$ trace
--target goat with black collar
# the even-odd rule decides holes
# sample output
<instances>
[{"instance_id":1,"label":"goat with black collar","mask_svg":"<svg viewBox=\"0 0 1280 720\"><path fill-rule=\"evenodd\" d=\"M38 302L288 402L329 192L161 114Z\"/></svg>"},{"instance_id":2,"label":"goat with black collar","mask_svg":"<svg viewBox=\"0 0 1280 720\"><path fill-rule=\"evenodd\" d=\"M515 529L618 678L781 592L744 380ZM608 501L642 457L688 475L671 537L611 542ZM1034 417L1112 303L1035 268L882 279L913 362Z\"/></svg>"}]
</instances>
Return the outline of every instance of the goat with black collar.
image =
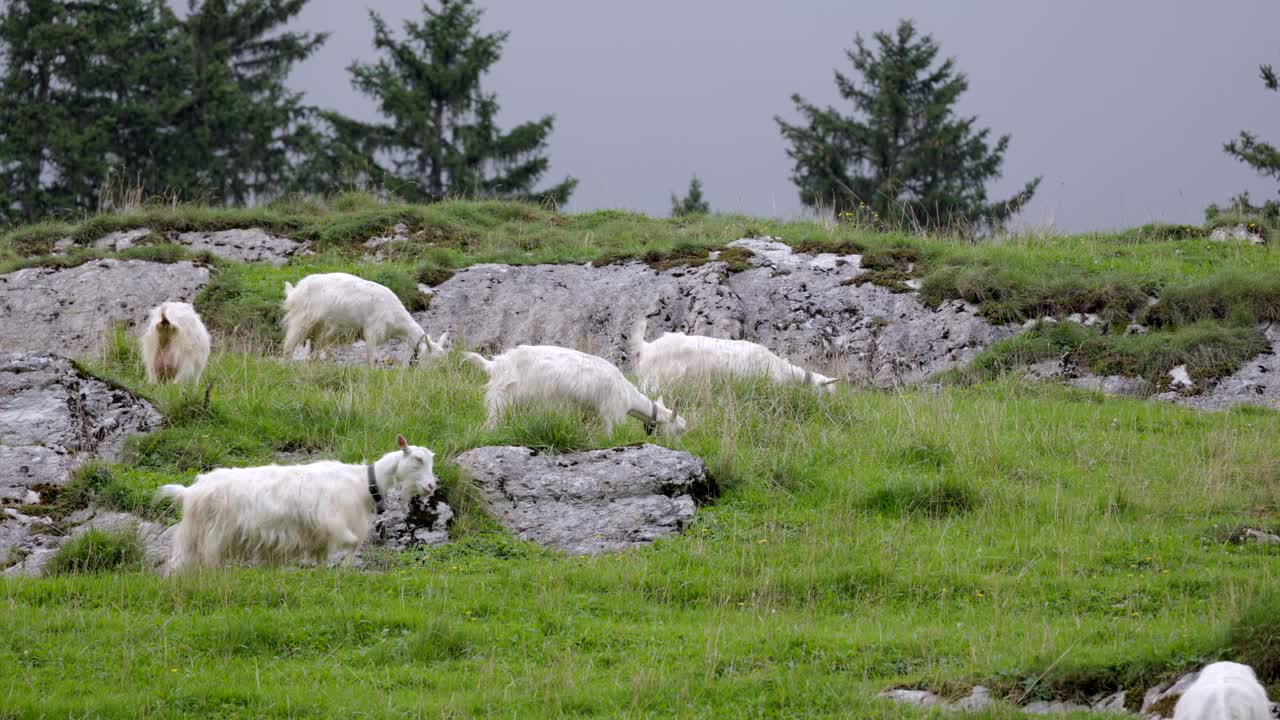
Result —
<instances>
[{"instance_id":1,"label":"goat with black collar","mask_svg":"<svg viewBox=\"0 0 1280 720\"><path fill-rule=\"evenodd\" d=\"M247 468L221 468L199 475L191 486L164 485L157 492L158 496L173 498L183 513L176 533L169 569L174 572L196 566L211 567L235 563L272 565L307 559L321 565L340 552L348 564L369 531L384 494L396 487L407 498L434 492L438 482L433 472L434 454L429 449L409 445L403 436L397 436L398 449L367 465L326 461L290 466L273 465Z\"/></svg>"}]
</instances>

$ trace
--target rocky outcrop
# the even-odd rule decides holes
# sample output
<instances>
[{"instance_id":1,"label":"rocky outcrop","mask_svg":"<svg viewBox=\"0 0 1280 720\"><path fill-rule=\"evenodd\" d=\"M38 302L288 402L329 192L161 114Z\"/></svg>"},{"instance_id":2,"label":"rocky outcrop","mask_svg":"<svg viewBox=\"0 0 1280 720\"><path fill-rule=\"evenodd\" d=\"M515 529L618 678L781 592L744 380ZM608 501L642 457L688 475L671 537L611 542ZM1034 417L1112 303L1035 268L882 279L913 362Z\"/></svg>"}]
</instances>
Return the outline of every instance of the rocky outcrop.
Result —
<instances>
[{"instance_id":1,"label":"rocky outcrop","mask_svg":"<svg viewBox=\"0 0 1280 720\"><path fill-rule=\"evenodd\" d=\"M626 549L646 544L679 531L693 518L697 502L709 497L715 489L701 460L687 453L648 445L552 455L521 447L481 447L462 454L456 460L463 474L474 481L487 500L494 516L520 538L574 554L589 554Z\"/></svg>"},{"instance_id":2,"label":"rocky outcrop","mask_svg":"<svg viewBox=\"0 0 1280 720\"><path fill-rule=\"evenodd\" d=\"M68 268L32 267L0 276L0 348L10 351L52 352L69 357L77 357L100 351L105 333L117 322L135 326L144 321L150 308L164 301L191 301L209 279L208 268L186 261L168 264L135 260L103 259Z\"/></svg>"},{"instance_id":3,"label":"rocky outcrop","mask_svg":"<svg viewBox=\"0 0 1280 720\"><path fill-rule=\"evenodd\" d=\"M1232 226L1221 226L1212 230L1209 240L1216 242L1237 241L1248 242L1254 245L1266 245L1266 240L1257 227L1240 224Z\"/></svg>"},{"instance_id":4,"label":"rocky outcrop","mask_svg":"<svg viewBox=\"0 0 1280 720\"><path fill-rule=\"evenodd\" d=\"M1105 713L1109 715L1128 715L1150 720L1165 720L1172 716L1174 706L1179 698L1198 677L1198 671L1184 674L1176 679L1155 685L1144 692L1140 705L1135 702L1136 713L1129 709L1125 690L1101 694L1085 699L1051 700L1033 700L1020 705L1022 711L1029 714L1046 715L1062 715L1070 713ZM988 708L995 700L988 689L980 685L973 687L970 695L955 701L927 690L903 688L895 688L879 693L879 697L905 704L937 708L950 711L975 712ZM1272 703L1272 715L1280 718L1280 704ZM1015 703L1024 703L1025 697L1007 699Z\"/></svg>"},{"instance_id":5,"label":"rocky outcrop","mask_svg":"<svg viewBox=\"0 0 1280 720\"><path fill-rule=\"evenodd\" d=\"M786 245L766 238L738 240L730 245L752 251L752 268L732 273L724 261L659 271L642 264L517 266L486 264L464 269L436 288L428 311L416 315L423 327L435 335L445 330L483 352L496 352L521 343L566 345L616 360L625 358L625 337L637 319L648 317L650 337L667 330L760 342L790 360L830 374L883 387L916 381L963 363L988 344L1014 331L990 325L961 302L944 303L940 308L927 307L912 293L897 293L870 283L855 285L855 279L861 272L859 255L799 254Z\"/></svg>"},{"instance_id":6,"label":"rocky outcrop","mask_svg":"<svg viewBox=\"0 0 1280 720\"><path fill-rule=\"evenodd\" d=\"M186 232L169 237L172 241L198 251L207 251L218 257L239 262L263 262L280 267L291 257L308 249L308 243L274 235L260 228L249 228L207 232Z\"/></svg>"},{"instance_id":7,"label":"rocky outcrop","mask_svg":"<svg viewBox=\"0 0 1280 720\"><path fill-rule=\"evenodd\" d=\"M69 536L48 519L23 513L24 506L49 502L70 480L73 471L82 460L93 458L114 459L129 435L147 432L160 426L162 418L151 405L128 391L82 374L67 359L43 353L0 353L0 504L8 505L0 522L0 568L21 561L22 567L11 574L35 574Z\"/></svg>"},{"instance_id":8,"label":"rocky outcrop","mask_svg":"<svg viewBox=\"0 0 1280 720\"><path fill-rule=\"evenodd\" d=\"M9 542L8 552L11 563L4 571L5 576L36 577L44 575L49 562L66 542L91 530L97 530L109 533L135 533L143 549L143 564L148 569L162 568L168 561L171 552L174 527L143 519L128 513L104 510L88 509L75 513L64 521L71 529L62 533L58 525L43 518L24 516L12 509L7 509L4 521L0 523L0 543ZM0 565L4 564L4 558L0 556Z\"/></svg>"},{"instance_id":9,"label":"rocky outcrop","mask_svg":"<svg viewBox=\"0 0 1280 720\"><path fill-rule=\"evenodd\" d=\"M451 507L446 502L443 492L437 492L428 498L416 497L406 502L398 492L393 492L386 498L383 510L375 520L370 539L373 544L396 550L407 550L415 547L439 545L448 542L448 525L454 514Z\"/></svg>"},{"instance_id":10,"label":"rocky outcrop","mask_svg":"<svg viewBox=\"0 0 1280 720\"><path fill-rule=\"evenodd\" d=\"M1169 393L1160 397L1193 407L1209 410L1220 410L1244 403L1263 405L1280 410L1280 325L1271 324L1262 329L1271 347L1270 351L1253 359L1232 375L1222 379L1206 391L1197 395L1183 395L1176 393Z\"/></svg>"},{"instance_id":11,"label":"rocky outcrop","mask_svg":"<svg viewBox=\"0 0 1280 720\"><path fill-rule=\"evenodd\" d=\"M147 432L160 426L162 418L149 403L124 389L82 374L66 358L40 353L0 353L0 444L13 447L38 445L57 450L103 458L114 458L128 435Z\"/></svg>"}]
</instances>

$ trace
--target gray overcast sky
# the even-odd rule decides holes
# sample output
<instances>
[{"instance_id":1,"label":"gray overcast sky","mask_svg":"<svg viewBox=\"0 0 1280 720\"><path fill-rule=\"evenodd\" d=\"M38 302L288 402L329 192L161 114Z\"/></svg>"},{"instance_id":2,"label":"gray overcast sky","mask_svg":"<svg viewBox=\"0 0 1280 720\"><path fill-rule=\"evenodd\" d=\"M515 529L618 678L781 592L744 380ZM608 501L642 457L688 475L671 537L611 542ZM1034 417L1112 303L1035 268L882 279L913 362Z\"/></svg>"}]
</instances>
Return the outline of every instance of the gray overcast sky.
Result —
<instances>
[{"instance_id":1,"label":"gray overcast sky","mask_svg":"<svg viewBox=\"0 0 1280 720\"><path fill-rule=\"evenodd\" d=\"M1036 174L1045 179L1021 221L1071 231L1125 227L1155 220L1199 222L1204 205L1248 188L1255 200L1276 195L1276 186L1222 152L1221 144L1244 128L1280 144L1280 96L1263 88L1257 66L1280 63L1280 0L991 0L811 1L743 0L483 0L485 29L511 31L502 59L487 79L486 89L498 93L504 128L552 112L558 120L550 141L551 181L569 174L581 180L568 209L621 208L666 215L672 191L682 192L695 171L702 179L713 209L793 218L802 212L774 115L794 119L791 92L820 104L837 103L832 69L850 69L844 54L855 34L893 28L901 17L914 18L921 30L933 35L971 81L960 107L997 133L1013 135L1002 179L992 186L993 196L1005 198ZM311 103L372 119L376 107L352 89L345 68L353 59L373 59L370 6L397 28L403 19L421 15L417 0L372 1L312 0L294 26L332 33L328 42L290 81Z\"/></svg>"}]
</instances>

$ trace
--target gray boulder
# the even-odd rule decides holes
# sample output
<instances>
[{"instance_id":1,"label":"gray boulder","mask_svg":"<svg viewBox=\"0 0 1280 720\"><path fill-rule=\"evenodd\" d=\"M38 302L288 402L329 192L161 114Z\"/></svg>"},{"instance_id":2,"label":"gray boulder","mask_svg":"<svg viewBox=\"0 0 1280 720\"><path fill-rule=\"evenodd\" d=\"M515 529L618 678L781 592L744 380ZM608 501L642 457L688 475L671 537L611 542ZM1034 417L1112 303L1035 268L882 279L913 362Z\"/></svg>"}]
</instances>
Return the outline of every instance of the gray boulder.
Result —
<instances>
[{"instance_id":1,"label":"gray boulder","mask_svg":"<svg viewBox=\"0 0 1280 720\"><path fill-rule=\"evenodd\" d=\"M794 362L830 374L880 386L914 382L968 361L982 348L1014 331L987 323L962 302L949 302L936 309L924 306L913 293L899 293L868 283L858 286L852 282L861 272L859 255L798 254L782 243L767 238L740 240L730 244L753 252L752 268L732 274L724 262L658 271L638 262L595 267L588 265L477 265L461 271L435 289L430 307L415 317L433 335L445 331L482 352L494 353L519 344L553 344L573 347L617 361L625 357L626 335L639 318L648 317L650 339L666 330L759 342Z\"/></svg>"},{"instance_id":2,"label":"gray boulder","mask_svg":"<svg viewBox=\"0 0 1280 720\"><path fill-rule=\"evenodd\" d=\"M92 247L96 249L112 251L124 250L134 246L138 241L151 235L151 231L145 227L131 230L112 232L93 242Z\"/></svg>"},{"instance_id":3,"label":"gray boulder","mask_svg":"<svg viewBox=\"0 0 1280 720\"><path fill-rule=\"evenodd\" d=\"M462 473L476 483L496 517L520 538L577 555L622 550L643 545L682 530L693 517L697 501L710 497L715 489L702 461L691 454L648 444L635 447L624 447L553 455L522 447L484 447L465 452L456 459Z\"/></svg>"},{"instance_id":4,"label":"gray boulder","mask_svg":"<svg viewBox=\"0 0 1280 720\"><path fill-rule=\"evenodd\" d=\"M214 255L225 259L242 262L264 262L280 267L292 256L306 250L310 244L271 234L260 228L249 228L207 232L185 232L170 237L173 241L199 251L207 251Z\"/></svg>"},{"instance_id":5,"label":"gray boulder","mask_svg":"<svg viewBox=\"0 0 1280 720\"><path fill-rule=\"evenodd\" d=\"M103 259L70 268L32 267L0 276L0 348L55 353L69 357L77 357L100 351L105 333L116 323L123 322L134 328L143 322L150 308L166 300L191 301L209 279L209 269L189 261L169 264L134 260Z\"/></svg>"},{"instance_id":6,"label":"gray boulder","mask_svg":"<svg viewBox=\"0 0 1280 720\"><path fill-rule=\"evenodd\" d=\"M125 389L82 374L65 358L47 354L16 352L0 353L0 444L13 447L37 445L105 458L115 458L128 435L147 432L160 426L162 418L149 403Z\"/></svg>"}]
</instances>

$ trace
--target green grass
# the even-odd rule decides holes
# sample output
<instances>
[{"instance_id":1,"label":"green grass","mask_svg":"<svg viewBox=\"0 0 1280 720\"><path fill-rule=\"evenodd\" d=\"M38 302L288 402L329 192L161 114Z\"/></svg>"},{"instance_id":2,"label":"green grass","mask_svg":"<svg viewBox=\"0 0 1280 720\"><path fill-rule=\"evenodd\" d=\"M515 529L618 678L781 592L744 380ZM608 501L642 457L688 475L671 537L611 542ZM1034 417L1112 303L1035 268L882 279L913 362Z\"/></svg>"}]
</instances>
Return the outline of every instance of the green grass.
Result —
<instances>
[{"instance_id":1,"label":"green grass","mask_svg":"<svg viewBox=\"0 0 1280 720\"><path fill-rule=\"evenodd\" d=\"M51 576L74 574L91 574L136 570L142 567L143 547L136 533L127 531L109 532L91 529L65 542L53 556L46 567L46 573Z\"/></svg>"},{"instance_id":2,"label":"green grass","mask_svg":"<svg viewBox=\"0 0 1280 720\"><path fill-rule=\"evenodd\" d=\"M1008 381L899 394L843 389L831 397L757 383L683 388L693 430L670 445L704 457L723 489L687 532L643 551L570 559L514 540L495 528L450 462L458 452L486 443L521 442L553 448L610 446L647 439L634 421L603 437L598 426L552 412L483 432L482 377L455 357L404 371L284 363L231 353L216 354L207 373L215 388L208 410L193 412L194 390L146 385L125 353L94 370L149 395L173 421L151 437L131 442L121 464L96 468L92 492L135 484L140 493L216 465L266 463L282 452L357 460L385 452L397 431L436 450L446 491L460 509L454 545L386 559L386 570L235 570L168 579L128 571L5 582L0 586L0 663L7 711L15 716L173 717L181 715L347 717L355 714L453 716L901 717L925 714L873 700L875 692L901 684L959 691L976 681L995 686L1005 697L1049 697L1147 683L1200 661L1232 654L1246 628L1273 621L1276 549L1214 540L1215 527L1275 523L1280 509L1280 467L1272 453L1280 414L1260 412L1213 414Z\"/></svg>"},{"instance_id":3,"label":"green grass","mask_svg":"<svg viewBox=\"0 0 1280 720\"><path fill-rule=\"evenodd\" d=\"M930 715L873 699L884 688L909 685L958 694L982 682L1007 699L1081 697L1100 690L1138 689L1211 658L1252 658L1274 691L1280 688L1274 645L1257 640L1275 634L1277 549L1242 542L1225 528L1280 528L1280 465L1273 454L1280 414L1256 407L1215 414L1018 381L1006 372L1030 361L1069 354L1089 369L1157 378L1183 362L1197 379L1224 375L1262 347L1253 322L1268 319L1280 260L1271 247L1209 242L1196 230L1065 236L1029 234L974 243L837 225L722 216L662 221L616 210L567 215L512 203L382 204L364 194L292 199L261 209L157 208L13 230L0 237L0 264L68 263L96 256L32 260L64 235L86 242L109 230L144 226L163 231L258 226L312 242L316 251L277 268L220 261L196 304L221 341L206 374L213 392L144 383L131 337L119 332L90 370L148 396L169 419L164 429L129 443L119 463L86 465L67 488L35 509L57 521L90 501L160 520L174 515L153 489L211 468L311 457L359 461L387 452L397 432L436 451L442 487L457 512L450 546L379 558L374 572L331 569L233 570L162 579L129 568L0 582L0 717L349 717L354 716L893 717ZM684 533L635 552L570 559L502 532L454 464L455 455L476 446L515 443L556 451L652 441L633 420L606 435L572 412L521 413L491 432L483 430L482 376L455 355L414 369L374 370L263 358L278 342L282 285L314 272L347 271L384 282L408 304L423 302L415 290L475 262L602 262L632 257L656 264L696 264L733 239L776 236L804 251L857 254L886 287L920 278L931 303L964 298L998 321L1082 311L1103 314L1106 331L1059 323L996 344L963 373L967 382L898 394L842 387L832 396L752 382L677 389L692 430L679 440L655 440L702 457L721 491ZM383 247L381 263L366 258L362 242L407 224L410 239ZM1132 318L1154 323L1146 337L1117 333ZM187 257L168 245L135 250L163 260ZM91 569L84 558L108 555L72 548L67 567ZM981 717L1016 717L1006 704ZM730 253L731 271L745 268L747 259Z\"/></svg>"}]
</instances>

